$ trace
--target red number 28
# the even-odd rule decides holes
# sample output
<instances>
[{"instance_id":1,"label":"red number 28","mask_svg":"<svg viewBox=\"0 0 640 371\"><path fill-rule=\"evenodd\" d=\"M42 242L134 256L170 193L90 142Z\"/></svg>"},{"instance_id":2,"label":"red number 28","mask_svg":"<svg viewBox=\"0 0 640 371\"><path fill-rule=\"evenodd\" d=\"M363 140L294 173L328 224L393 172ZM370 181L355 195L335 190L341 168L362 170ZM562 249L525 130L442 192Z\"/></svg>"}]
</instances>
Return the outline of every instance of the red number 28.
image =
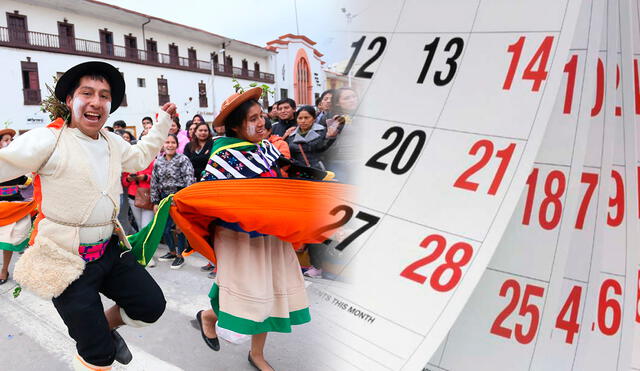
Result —
<instances>
[{"instance_id":1,"label":"red number 28","mask_svg":"<svg viewBox=\"0 0 640 371\"><path fill-rule=\"evenodd\" d=\"M436 267L430 279L430 284L433 289L440 292L447 292L454 288L458 283L462 276L462 268L471 260L473 253L473 248L467 242L457 242L451 246L445 255L445 263ZM427 280L427 277L416 272L416 270L431 263L436 260L443 254L446 249L446 239L440 235L434 234L428 236L420 243L420 247L427 249L431 245L435 245L434 249L429 255L414 262L405 268L400 274L403 277L422 284ZM451 275L448 280L442 283L442 277L446 271L452 271ZM458 251L462 251L462 255L457 262L454 260Z\"/></svg>"}]
</instances>

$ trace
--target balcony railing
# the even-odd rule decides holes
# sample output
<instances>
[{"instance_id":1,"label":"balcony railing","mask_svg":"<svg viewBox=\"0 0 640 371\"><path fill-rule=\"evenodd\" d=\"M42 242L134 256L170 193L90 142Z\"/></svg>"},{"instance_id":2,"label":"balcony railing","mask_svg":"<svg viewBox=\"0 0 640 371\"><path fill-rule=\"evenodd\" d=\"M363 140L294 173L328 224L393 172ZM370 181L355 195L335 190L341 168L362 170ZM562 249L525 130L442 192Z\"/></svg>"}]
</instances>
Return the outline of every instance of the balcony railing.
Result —
<instances>
[{"instance_id":1,"label":"balcony railing","mask_svg":"<svg viewBox=\"0 0 640 371\"><path fill-rule=\"evenodd\" d=\"M20 48L102 58L155 66L205 73L211 73L211 61L196 60L157 52L150 52L143 50L71 37L61 38L57 35L31 31L11 30L5 27L0 27L0 46ZM274 75L272 74L238 68L225 65L215 64L214 69L215 75L233 77L269 83L274 83Z\"/></svg>"}]
</instances>

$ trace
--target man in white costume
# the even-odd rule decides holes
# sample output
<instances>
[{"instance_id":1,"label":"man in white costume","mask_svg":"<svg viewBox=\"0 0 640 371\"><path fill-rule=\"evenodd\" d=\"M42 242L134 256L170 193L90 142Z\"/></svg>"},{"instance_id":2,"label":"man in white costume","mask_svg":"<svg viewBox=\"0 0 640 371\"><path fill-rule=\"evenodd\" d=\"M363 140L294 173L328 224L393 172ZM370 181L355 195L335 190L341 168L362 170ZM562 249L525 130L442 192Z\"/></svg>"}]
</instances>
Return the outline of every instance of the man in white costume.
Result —
<instances>
[{"instance_id":1,"label":"man in white costume","mask_svg":"<svg viewBox=\"0 0 640 371\"><path fill-rule=\"evenodd\" d=\"M117 218L121 188L120 175L123 171L135 172L146 168L158 153L168 133L176 107L171 103L165 104L158 115L158 122L143 139L133 146L115 134L102 129L109 115L119 107L125 94L125 83L119 71L109 63L93 61L80 64L67 71L56 84L55 95L71 112L66 122L59 118L47 127L34 129L16 139L7 147L0 150L0 183L31 172L37 173L34 183L39 213L29 248L16 264L13 278L25 288L52 301L76 343L77 352L72 363L77 370L109 370L114 360L126 365L132 357L124 341L114 329L124 324L139 327L154 323L163 314L166 303L161 289L148 273L119 241L123 236ZM99 292L117 303L105 311L102 305Z\"/></svg>"}]
</instances>

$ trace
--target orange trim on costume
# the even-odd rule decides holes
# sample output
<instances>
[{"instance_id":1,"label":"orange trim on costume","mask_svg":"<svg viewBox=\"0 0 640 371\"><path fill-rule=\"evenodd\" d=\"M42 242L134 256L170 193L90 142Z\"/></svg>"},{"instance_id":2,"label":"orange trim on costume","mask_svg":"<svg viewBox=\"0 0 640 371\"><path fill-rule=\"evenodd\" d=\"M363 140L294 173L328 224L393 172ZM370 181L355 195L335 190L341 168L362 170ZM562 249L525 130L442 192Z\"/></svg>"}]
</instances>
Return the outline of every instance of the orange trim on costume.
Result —
<instances>
[{"instance_id":1,"label":"orange trim on costume","mask_svg":"<svg viewBox=\"0 0 640 371\"><path fill-rule=\"evenodd\" d=\"M36 208L36 204L33 200L29 202L0 202L0 226L5 226L16 222L20 220L26 216L32 213Z\"/></svg>"},{"instance_id":2,"label":"orange trim on costume","mask_svg":"<svg viewBox=\"0 0 640 371\"><path fill-rule=\"evenodd\" d=\"M47 128L51 128L58 129L62 128L65 122L62 118L58 118L51 123L47 125Z\"/></svg>"},{"instance_id":3,"label":"orange trim on costume","mask_svg":"<svg viewBox=\"0 0 640 371\"><path fill-rule=\"evenodd\" d=\"M41 186L40 175L36 175L34 178L33 183L34 188L33 193L34 198L32 202L36 203L38 211L39 211L33 224L33 228L29 242L29 245L33 245L35 238L37 235L39 222L45 217L42 211L42 199Z\"/></svg>"},{"instance_id":4,"label":"orange trim on costume","mask_svg":"<svg viewBox=\"0 0 640 371\"><path fill-rule=\"evenodd\" d=\"M215 254L210 242L208 226L212 221L219 219L232 223L238 223L243 230L252 231L275 236L294 245L323 242L339 227L345 224L341 222L346 216L344 211L336 211L336 206L344 204L343 200L349 193L350 187L339 183L310 181L282 178L254 178L199 182L174 194L171 216L188 239L193 249L215 263Z\"/></svg>"},{"instance_id":5,"label":"orange trim on costume","mask_svg":"<svg viewBox=\"0 0 640 371\"><path fill-rule=\"evenodd\" d=\"M80 362L81 364L90 370L97 371L108 370L106 371L113 369L111 368L113 367L109 366L98 368L94 368L93 365L91 365L87 363L78 355L76 355L76 357Z\"/></svg>"}]
</instances>

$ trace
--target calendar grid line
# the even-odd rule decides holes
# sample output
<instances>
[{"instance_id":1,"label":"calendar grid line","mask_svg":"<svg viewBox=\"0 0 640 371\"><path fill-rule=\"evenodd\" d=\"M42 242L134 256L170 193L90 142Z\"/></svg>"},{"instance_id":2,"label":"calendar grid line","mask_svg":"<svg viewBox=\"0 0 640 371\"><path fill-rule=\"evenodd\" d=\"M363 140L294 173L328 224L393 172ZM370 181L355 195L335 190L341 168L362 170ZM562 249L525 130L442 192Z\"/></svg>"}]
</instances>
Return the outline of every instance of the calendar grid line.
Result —
<instances>
[{"instance_id":1,"label":"calendar grid line","mask_svg":"<svg viewBox=\"0 0 640 371\"><path fill-rule=\"evenodd\" d=\"M336 342L341 344L349 348L359 354L388 370L392 370L393 369L375 359L368 356L357 349L342 341L333 336L319 326L317 330L326 336L327 336ZM327 316L320 315L323 319L333 323L333 324L337 326L337 324L329 319ZM337 356L334 352L333 354ZM376 345L371 343L369 344ZM381 349L383 348L377 347ZM402 359L402 357L398 357ZM389 353L392 354L394 353Z\"/></svg>"},{"instance_id":2,"label":"calendar grid line","mask_svg":"<svg viewBox=\"0 0 640 371\"><path fill-rule=\"evenodd\" d=\"M333 324L343 330L366 342L383 351L395 357L400 360L404 360L405 358L382 347L355 333L347 329L348 328L341 327L334 321L331 318L320 313L313 313L317 314L325 320ZM339 342L355 350L356 349L350 346L350 345L336 339ZM335 339L335 337L331 336L327 331L323 331L326 335L331 337ZM356 350L359 353L365 356L366 355Z\"/></svg>"},{"instance_id":3,"label":"calendar grid line","mask_svg":"<svg viewBox=\"0 0 640 371\"><path fill-rule=\"evenodd\" d=\"M444 368L439 365L434 364L430 362L428 362L427 365L431 365L432 366L437 367L445 371L449 371L449 369Z\"/></svg>"},{"instance_id":4,"label":"calendar grid line","mask_svg":"<svg viewBox=\"0 0 640 371\"><path fill-rule=\"evenodd\" d=\"M578 279L565 276L564 278L563 276L563 279L575 282L583 283L584 284L588 284L588 281Z\"/></svg>"},{"instance_id":5,"label":"calendar grid line","mask_svg":"<svg viewBox=\"0 0 640 371\"><path fill-rule=\"evenodd\" d=\"M358 370L364 371L364 369L354 364L348 360L335 353L331 351L330 347L326 346L319 341L317 341L311 340L311 341L313 345L315 341L315 346L317 346L324 349L327 353L331 354L335 357L339 359L352 366ZM390 368L384 367L388 369Z\"/></svg>"},{"instance_id":6,"label":"calendar grid line","mask_svg":"<svg viewBox=\"0 0 640 371\"><path fill-rule=\"evenodd\" d=\"M361 114L358 114L357 117L360 117L382 121L385 121L389 123L405 125L425 129L430 129L433 131L438 130L442 131L483 136L524 142L528 140L528 138L524 138L505 136L493 134L489 134L477 133L464 130L448 128L439 127L436 125L422 125L413 123L405 122L398 120L391 120L369 116ZM428 145L428 140L425 144L425 146ZM416 160L419 161L420 157Z\"/></svg>"},{"instance_id":7,"label":"calendar grid line","mask_svg":"<svg viewBox=\"0 0 640 371\"><path fill-rule=\"evenodd\" d=\"M535 164L540 165L550 166L567 168L571 168L571 166L557 163L541 162L535 162L532 164L537 165Z\"/></svg>"},{"instance_id":8,"label":"calendar grid line","mask_svg":"<svg viewBox=\"0 0 640 371\"><path fill-rule=\"evenodd\" d=\"M589 165L584 165L583 168L587 168L592 169L600 170L601 166Z\"/></svg>"},{"instance_id":9,"label":"calendar grid line","mask_svg":"<svg viewBox=\"0 0 640 371\"><path fill-rule=\"evenodd\" d=\"M449 338L449 334L448 332L443 342L443 350L438 361L437 367L443 368L441 366L444 356L448 343Z\"/></svg>"},{"instance_id":10,"label":"calendar grid line","mask_svg":"<svg viewBox=\"0 0 640 371\"><path fill-rule=\"evenodd\" d=\"M549 283L548 281L541 279L521 274L517 273L510 272L498 269L497 268L487 267L487 270L489 270L500 273L504 274L518 277L532 280L547 284Z\"/></svg>"},{"instance_id":11,"label":"calendar grid line","mask_svg":"<svg viewBox=\"0 0 640 371\"><path fill-rule=\"evenodd\" d=\"M619 277L626 277L626 274L614 273L601 270L600 273L603 274Z\"/></svg>"},{"instance_id":12,"label":"calendar grid line","mask_svg":"<svg viewBox=\"0 0 640 371\"><path fill-rule=\"evenodd\" d=\"M450 235L466 239L481 244L485 241L483 240L478 240L474 238L457 233L448 231L438 228L434 227L411 220L394 215L389 213L384 215L390 217L400 220L417 225L423 227L427 228L440 232L446 233Z\"/></svg>"}]
</instances>

